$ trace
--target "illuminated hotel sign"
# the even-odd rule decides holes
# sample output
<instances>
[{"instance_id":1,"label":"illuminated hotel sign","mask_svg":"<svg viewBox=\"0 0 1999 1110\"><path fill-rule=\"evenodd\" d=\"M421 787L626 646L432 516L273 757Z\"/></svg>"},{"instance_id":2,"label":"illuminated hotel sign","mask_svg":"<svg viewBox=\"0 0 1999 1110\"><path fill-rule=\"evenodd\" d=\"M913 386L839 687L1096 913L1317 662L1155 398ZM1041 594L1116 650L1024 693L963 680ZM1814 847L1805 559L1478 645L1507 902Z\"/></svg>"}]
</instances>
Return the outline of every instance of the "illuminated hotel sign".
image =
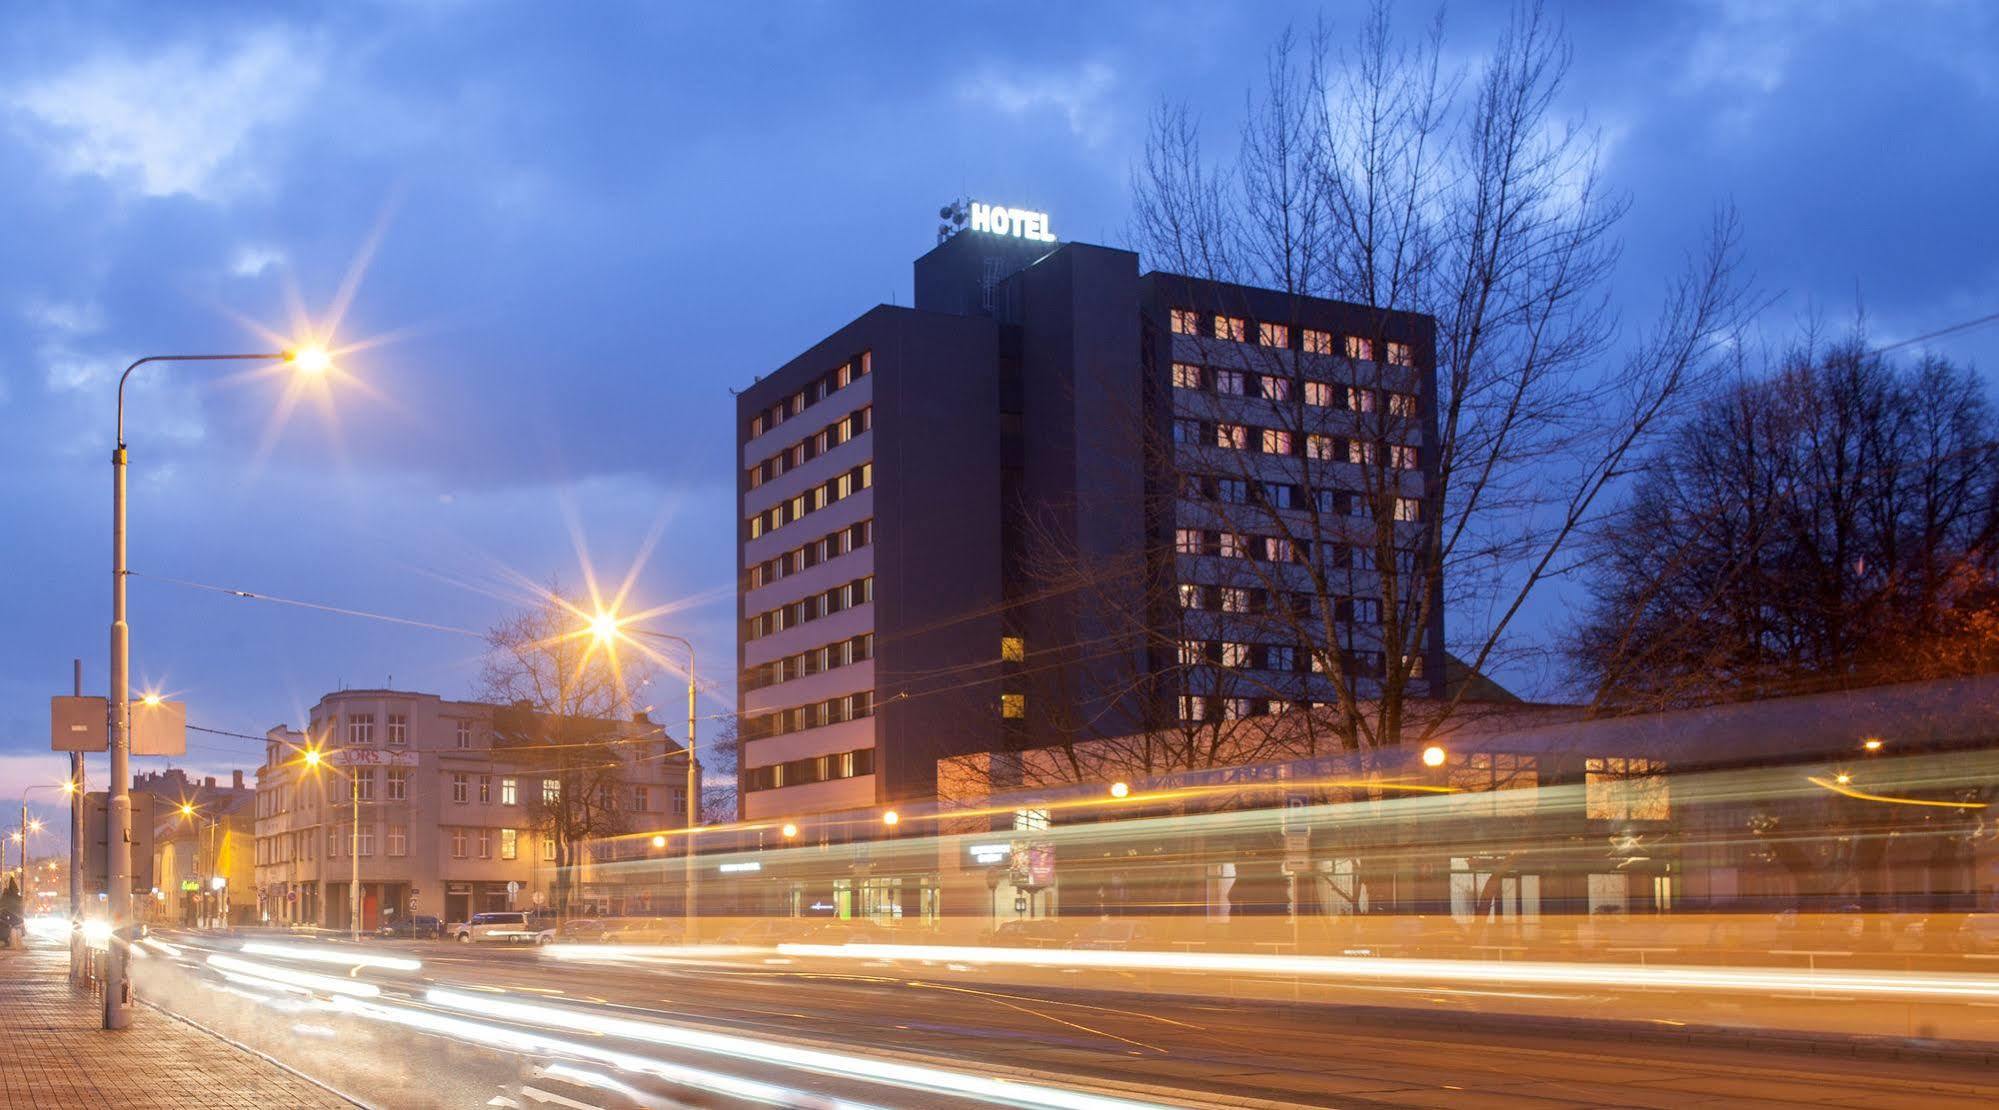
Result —
<instances>
[{"instance_id":1,"label":"illuminated hotel sign","mask_svg":"<svg viewBox=\"0 0 1999 1110\"><path fill-rule=\"evenodd\" d=\"M1049 229L1050 219L1047 213L972 202L969 206L969 228L973 231L1040 242L1055 242L1056 238Z\"/></svg>"}]
</instances>

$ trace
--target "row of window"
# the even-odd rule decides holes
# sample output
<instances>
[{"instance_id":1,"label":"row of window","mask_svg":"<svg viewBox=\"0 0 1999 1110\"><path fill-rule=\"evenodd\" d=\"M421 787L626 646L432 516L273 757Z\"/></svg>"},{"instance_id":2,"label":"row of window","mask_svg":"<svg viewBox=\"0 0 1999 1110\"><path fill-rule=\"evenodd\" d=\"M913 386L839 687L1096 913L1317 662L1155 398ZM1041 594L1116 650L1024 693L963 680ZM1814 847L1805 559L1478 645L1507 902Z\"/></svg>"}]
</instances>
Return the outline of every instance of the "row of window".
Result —
<instances>
[{"instance_id":1,"label":"row of window","mask_svg":"<svg viewBox=\"0 0 1999 1110\"><path fill-rule=\"evenodd\" d=\"M744 678L744 688L751 691L866 661L873 657L873 634L869 633L815 648L747 669Z\"/></svg>"},{"instance_id":2,"label":"row of window","mask_svg":"<svg viewBox=\"0 0 1999 1110\"><path fill-rule=\"evenodd\" d=\"M349 746L374 746L376 739L376 717L372 714L354 714L347 717L347 742ZM409 717L403 713L386 714L386 747L407 747L410 740ZM470 719L460 718L454 720L454 747L467 750L473 746L474 722ZM278 743L272 743L267 746L267 764L277 766L289 756L285 746ZM330 742L335 732L335 724L330 720L325 723L324 735Z\"/></svg>"},{"instance_id":3,"label":"row of window","mask_svg":"<svg viewBox=\"0 0 1999 1110\"><path fill-rule=\"evenodd\" d=\"M797 442L748 468L747 473L749 487L753 489L805 464L872 429L872 406L864 406L826 426L816 433Z\"/></svg>"},{"instance_id":4,"label":"row of window","mask_svg":"<svg viewBox=\"0 0 1999 1110\"><path fill-rule=\"evenodd\" d=\"M452 859L471 859L470 848L475 841L479 859L493 859L496 839L501 860L516 860L519 856L519 843L525 831L512 828L452 828L451 833ZM263 866L318 859L319 830L303 830L295 834L260 838L256 847L257 863ZM345 859L354 854L366 859L375 855L377 826L370 824L361 824L357 835L353 824L334 824L324 829L325 859ZM385 828L385 855L391 858L407 857L409 840L407 825L391 823ZM555 845L554 838L544 837L542 857L553 861Z\"/></svg>"},{"instance_id":5,"label":"row of window","mask_svg":"<svg viewBox=\"0 0 1999 1110\"><path fill-rule=\"evenodd\" d=\"M1288 403L1293 397L1295 381L1291 377L1175 362L1173 366L1173 384L1178 390L1212 392L1220 395L1256 397L1278 403ZM1417 397L1410 393L1305 379L1300 392L1305 404L1315 407L1365 413L1376 413L1378 401L1391 417L1414 418L1417 414Z\"/></svg>"},{"instance_id":6,"label":"row of window","mask_svg":"<svg viewBox=\"0 0 1999 1110\"><path fill-rule=\"evenodd\" d=\"M751 589L767 586L781 579L872 544L872 523L870 519L832 533L764 561L750 569L748 577Z\"/></svg>"},{"instance_id":7,"label":"row of window","mask_svg":"<svg viewBox=\"0 0 1999 1110\"><path fill-rule=\"evenodd\" d=\"M1288 325L1264 322L1253 322L1244 317L1177 308L1170 311L1170 328L1175 334L1202 335L1235 342L1250 342L1252 334L1257 345L1276 349L1296 349L1308 354L1325 355L1342 354L1349 359L1372 360L1376 357L1373 339L1354 336L1338 336L1328 331L1306 328L1299 328L1297 345L1292 343L1292 330ZM1399 365L1412 365L1412 350L1406 342L1386 341L1386 361Z\"/></svg>"},{"instance_id":8,"label":"row of window","mask_svg":"<svg viewBox=\"0 0 1999 1110\"><path fill-rule=\"evenodd\" d=\"M1312 502L1307 502L1305 486L1281 482L1268 482L1191 473L1181 475L1181 495L1191 499L1283 510L1304 510L1315 503L1317 512L1322 516L1374 520L1371 496L1363 492L1317 488ZM1390 509L1395 520L1412 522L1420 520L1420 499L1397 497Z\"/></svg>"},{"instance_id":9,"label":"row of window","mask_svg":"<svg viewBox=\"0 0 1999 1110\"><path fill-rule=\"evenodd\" d=\"M750 717L744 723L742 733L744 740L759 740L852 720L868 718L873 715L872 691L862 691L815 703Z\"/></svg>"},{"instance_id":10,"label":"row of window","mask_svg":"<svg viewBox=\"0 0 1999 1110\"><path fill-rule=\"evenodd\" d=\"M1325 674L1325 655L1310 648L1287 644L1268 644L1227 641L1190 641L1181 641L1178 653L1179 664L1184 667L1217 667L1299 674ZM1378 650L1341 650L1343 672L1348 676L1379 679L1385 676L1385 655ZM1420 658L1412 661L1414 671L1420 677Z\"/></svg>"},{"instance_id":11,"label":"row of window","mask_svg":"<svg viewBox=\"0 0 1999 1110\"><path fill-rule=\"evenodd\" d=\"M1262 536L1239 532L1176 528L1175 554L1216 556L1270 562L1311 563L1315 545L1313 541L1288 537ZM1378 569L1375 548L1370 544L1351 544L1323 539L1315 544L1325 564L1340 569L1371 571ZM1396 571L1406 575L1414 574L1416 566L1415 552L1407 549L1396 549Z\"/></svg>"},{"instance_id":12,"label":"row of window","mask_svg":"<svg viewBox=\"0 0 1999 1110\"><path fill-rule=\"evenodd\" d=\"M874 750L870 748L803 759L745 770L743 778L743 789L753 792L791 786L799 786L869 775L874 772Z\"/></svg>"},{"instance_id":13,"label":"row of window","mask_svg":"<svg viewBox=\"0 0 1999 1110\"><path fill-rule=\"evenodd\" d=\"M863 353L822 376L807 386L752 417L748 429L748 438L754 438L780 425L786 420L802 413L806 407L844 388L854 381L871 373L871 351Z\"/></svg>"},{"instance_id":14,"label":"row of window","mask_svg":"<svg viewBox=\"0 0 1999 1110\"><path fill-rule=\"evenodd\" d=\"M867 462L748 519L748 538L752 540L855 494L872 486L872 462Z\"/></svg>"},{"instance_id":15,"label":"row of window","mask_svg":"<svg viewBox=\"0 0 1999 1110\"><path fill-rule=\"evenodd\" d=\"M1316 607L1313 594L1276 592L1259 587L1240 587L1182 583L1177 587L1181 608L1188 610L1243 614L1258 614L1285 610L1300 619L1310 619ZM1378 624L1381 620L1381 603L1378 597L1340 597L1333 599L1335 620L1344 623Z\"/></svg>"},{"instance_id":16,"label":"row of window","mask_svg":"<svg viewBox=\"0 0 1999 1110\"><path fill-rule=\"evenodd\" d=\"M872 602L874 598L874 577L870 575L748 618L745 623L745 640L755 640L851 608Z\"/></svg>"},{"instance_id":17,"label":"row of window","mask_svg":"<svg viewBox=\"0 0 1999 1110\"><path fill-rule=\"evenodd\" d=\"M1389 466L1399 469L1419 468L1419 452L1416 446L1313 433L1300 436L1287 429L1275 429L1240 423L1202 421L1189 418L1176 418L1173 423L1174 443L1190 445L1210 445L1234 450L1331 462L1343 461L1357 465L1379 466L1386 457Z\"/></svg>"}]
</instances>

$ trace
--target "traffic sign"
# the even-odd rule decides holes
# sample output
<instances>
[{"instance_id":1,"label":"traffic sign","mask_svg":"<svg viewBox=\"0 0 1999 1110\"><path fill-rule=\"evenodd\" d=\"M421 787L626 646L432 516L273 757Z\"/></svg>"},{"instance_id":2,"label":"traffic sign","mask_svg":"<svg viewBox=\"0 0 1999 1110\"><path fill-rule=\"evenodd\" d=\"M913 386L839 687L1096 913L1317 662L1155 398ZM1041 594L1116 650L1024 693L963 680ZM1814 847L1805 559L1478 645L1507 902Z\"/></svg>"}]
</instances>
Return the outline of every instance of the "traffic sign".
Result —
<instances>
[{"instance_id":1,"label":"traffic sign","mask_svg":"<svg viewBox=\"0 0 1999 1110\"><path fill-rule=\"evenodd\" d=\"M531 902L536 906L542 905L544 900L544 892L537 890L532 893L531 898Z\"/></svg>"},{"instance_id":2,"label":"traffic sign","mask_svg":"<svg viewBox=\"0 0 1999 1110\"><path fill-rule=\"evenodd\" d=\"M509 880L506 886L507 894L512 897L518 894L520 887L519 881Z\"/></svg>"}]
</instances>

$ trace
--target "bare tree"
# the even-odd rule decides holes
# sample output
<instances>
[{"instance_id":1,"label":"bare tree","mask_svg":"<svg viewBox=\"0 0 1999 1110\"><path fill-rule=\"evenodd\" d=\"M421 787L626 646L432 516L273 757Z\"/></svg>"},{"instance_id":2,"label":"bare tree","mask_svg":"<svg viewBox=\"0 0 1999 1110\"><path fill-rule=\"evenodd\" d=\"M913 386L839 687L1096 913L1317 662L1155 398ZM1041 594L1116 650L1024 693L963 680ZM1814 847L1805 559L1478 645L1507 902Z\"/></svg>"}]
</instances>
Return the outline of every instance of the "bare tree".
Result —
<instances>
[{"instance_id":1,"label":"bare tree","mask_svg":"<svg viewBox=\"0 0 1999 1110\"><path fill-rule=\"evenodd\" d=\"M1474 673L1510 659L1512 621L1540 585L1570 568L1575 541L1603 518L1608 493L1725 360L1744 302L1734 283L1736 233L1731 216L1718 215L1682 273L1667 281L1654 319L1627 332L1608 305L1624 202L1601 184L1597 135L1557 114L1569 53L1560 31L1535 7L1519 8L1472 73L1447 68L1441 19L1413 43L1397 38L1381 6L1345 49L1322 30L1306 45L1286 34L1274 47L1233 156L1211 160L1186 108L1162 108L1135 176L1135 241L1151 266L1190 277L1189 297L1223 298L1187 366L1174 365L1172 442L1153 449L1182 475L1180 519L1206 534L1218 568L1183 599L1199 616L1209 673L1231 672L1267 686L1272 708L1299 710L1340 749L1391 746L1432 735L1460 710L1465 687L1436 674L1442 611L1451 612L1450 642ZM1320 298L1354 305L1338 334L1295 341L1326 312Z\"/></svg>"},{"instance_id":2,"label":"bare tree","mask_svg":"<svg viewBox=\"0 0 1999 1110\"><path fill-rule=\"evenodd\" d=\"M1999 431L1976 377L1934 358L1903 368L1869 350L1858 330L1827 346L1810 337L1768 374L1744 378L1720 392L1648 459L1643 476L1617 524L1593 543L1592 602L1574 632L1570 656L1601 710L1650 709L1989 669L1999 663L1990 608L1999 598Z\"/></svg>"},{"instance_id":3,"label":"bare tree","mask_svg":"<svg viewBox=\"0 0 1999 1110\"><path fill-rule=\"evenodd\" d=\"M634 726L635 696L647 677L591 636L583 609L562 596L559 586L551 586L542 601L490 629L482 684L485 698L498 706L493 720L500 743L513 749L536 773L523 784L531 828L554 841L556 858L555 909L567 913L574 873L590 841L627 832L629 783L635 761L648 758L647 745L661 743L660 729Z\"/></svg>"}]
</instances>

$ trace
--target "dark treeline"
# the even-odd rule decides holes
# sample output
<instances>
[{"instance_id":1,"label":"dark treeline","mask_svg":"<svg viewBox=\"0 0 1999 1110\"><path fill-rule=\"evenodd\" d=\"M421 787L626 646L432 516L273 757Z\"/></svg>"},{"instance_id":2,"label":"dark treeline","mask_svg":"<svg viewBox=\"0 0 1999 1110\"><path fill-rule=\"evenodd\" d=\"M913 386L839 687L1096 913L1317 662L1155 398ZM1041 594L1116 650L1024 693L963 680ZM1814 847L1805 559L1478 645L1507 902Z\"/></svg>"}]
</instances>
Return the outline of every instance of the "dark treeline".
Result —
<instances>
[{"instance_id":1,"label":"dark treeline","mask_svg":"<svg viewBox=\"0 0 1999 1110\"><path fill-rule=\"evenodd\" d=\"M1763 374L1740 379L1712 396L1650 456L1623 513L1594 540L1589 577L1591 599L1569 642L1570 659L1602 711L1633 711L1999 669L1999 598L1994 543L1999 536L1999 458L1993 414L1975 374L1934 356L1899 360L1872 351L1857 333L1830 345L1806 342Z\"/></svg>"}]
</instances>

